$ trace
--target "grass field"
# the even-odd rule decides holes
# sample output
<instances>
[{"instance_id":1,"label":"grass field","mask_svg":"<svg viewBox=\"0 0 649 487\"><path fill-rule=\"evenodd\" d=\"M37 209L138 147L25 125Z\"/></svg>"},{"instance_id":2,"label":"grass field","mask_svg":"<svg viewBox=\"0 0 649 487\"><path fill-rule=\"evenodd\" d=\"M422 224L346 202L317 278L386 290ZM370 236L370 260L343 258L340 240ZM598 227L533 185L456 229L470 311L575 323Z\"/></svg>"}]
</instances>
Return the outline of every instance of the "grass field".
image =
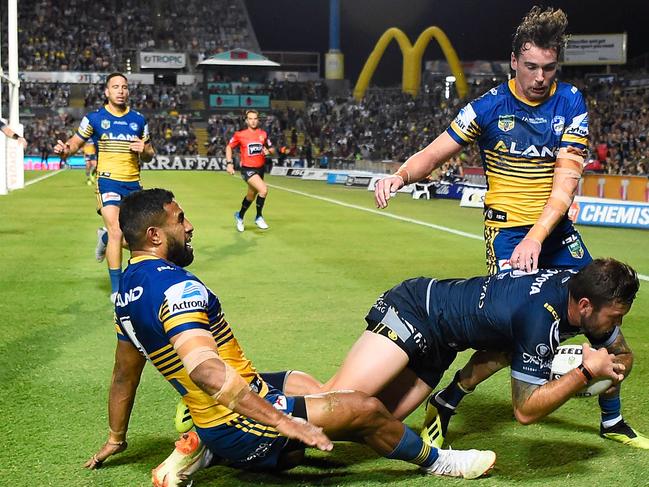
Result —
<instances>
[{"instance_id":1,"label":"grass field","mask_svg":"<svg viewBox=\"0 0 649 487\"><path fill-rule=\"evenodd\" d=\"M146 172L143 185L171 188L195 227L195 261L191 268L221 299L227 316L248 356L260 370L303 369L324 380L333 373L364 326L363 316L379 294L405 278L421 275L454 277L484 274L483 241L408 221L386 218L388 213L481 236L481 213L449 201L416 201L400 194L385 212L375 212L369 191L269 176L271 188L265 213L271 229L264 233L255 229L248 214L246 233L235 232L232 215L245 192L242 180L222 173L178 172ZM83 171L65 171L0 199L0 293L0 378L2 385L0 400L0 486L148 486L150 470L170 453L176 436L172 422L177 395L151 367L146 367L129 428L129 449L95 472L82 469L82 464L107 439L107 392L112 367L115 341L106 267L94 261L95 231L101 221L94 211L94 190L84 184ZM467 398L451 424L449 439L454 448L493 448L499 460L491 476L471 483L478 486L534 485L539 486L648 485L649 451L635 450L598 438L599 411L595 400L572 400L541 423L523 428L512 419L508 373L502 371ZM217 466L196 476L199 486L272 485L380 486L457 485L462 481L423 477L410 465L378 458L366 447L341 442L331 454L309 453L306 465L281 475L251 474ZM649 363L649 283L643 281L638 298L622 329L637 356L633 373L623 390L623 411L630 422L641 431L649 432L647 379ZM582 234L594 256L613 256L632 264L642 275L649 275L648 233L642 231L581 227ZM419 409L406 422L418 429L424 413ZM454 366L460 366L469 357L465 352ZM42 174L26 174L28 181Z\"/></svg>"}]
</instances>

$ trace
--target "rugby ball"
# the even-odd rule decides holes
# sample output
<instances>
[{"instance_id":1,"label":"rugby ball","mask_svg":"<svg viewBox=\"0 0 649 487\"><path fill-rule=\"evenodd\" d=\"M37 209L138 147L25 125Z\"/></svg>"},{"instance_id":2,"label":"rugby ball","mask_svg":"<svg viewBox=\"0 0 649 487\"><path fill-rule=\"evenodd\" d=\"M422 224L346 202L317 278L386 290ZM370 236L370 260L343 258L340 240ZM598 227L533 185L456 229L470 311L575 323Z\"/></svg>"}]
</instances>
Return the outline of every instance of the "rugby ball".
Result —
<instances>
[{"instance_id":1,"label":"rugby ball","mask_svg":"<svg viewBox=\"0 0 649 487\"><path fill-rule=\"evenodd\" d=\"M552 362L551 369L550 379L555 380L577 367L582 363L582 345L564 345L558 347ZM611 379L605 378L601 379L594 379L585 387L576 393L574 397L588 397L597 396L608 389L613 383Z\"/></svg>"}]
</instances>

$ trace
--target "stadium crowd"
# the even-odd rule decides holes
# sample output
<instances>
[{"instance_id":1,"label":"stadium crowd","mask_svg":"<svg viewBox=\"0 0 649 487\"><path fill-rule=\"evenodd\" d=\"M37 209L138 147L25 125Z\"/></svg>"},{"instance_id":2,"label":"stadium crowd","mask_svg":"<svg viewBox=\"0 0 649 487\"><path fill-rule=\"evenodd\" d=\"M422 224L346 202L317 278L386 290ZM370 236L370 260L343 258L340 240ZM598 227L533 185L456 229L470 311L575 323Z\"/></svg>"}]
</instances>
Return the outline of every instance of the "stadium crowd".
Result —
<instances>
[{"instance_id":1,"label":"stadium crowd","mask_svg":"<svg viewBox=\"0 0 649 487\"><path fill-rule=\"evenodd\" d=\"M212 54L237 47L256 49L256 39L248 23L246 13L239 0L216 0L208 3L197 0L184 1L182 9L175 8L176 4L170 0L160 0L147 4L133 0L108 0L88 8L88 2L81 0L26 0L19 2L19 18L29 20L19 34L19 54L21 61L21 69L31 71L85 71L108 72L126 69L127 59L134 64L136 49L157 49L189 52L192 60L201 59ZM64 25L51 19L66 19Z\"/></svg>"},{"instance_id":2,"label":"stadium crowd","mask_svg":"<svg viewBox=\"0 0 649 487\"><path fill-rule=\"evenodd\" d=\"M372 89L359 103L351 97L330 97L323 82L294 83L288 82L271 82L259 84L221 80L223 90L227 82L234 92L256 86L258 92L270 93L271 99L301 100L305 103L305 111L288 108L271 110L262 115L262 125L278 150L277 156L281 165L288 158L302 159L304 165L324 165L333 160L383 160L402 161L428 144L435 135L443 131L464 103L455 97L447 99L441 86L430 85L415 99L401 93L399 89ZM631 89L620 82L573 81L585 95L589 104L591 151L586 171L613 174L648 175L649 169L649 87L635 87ZM197 154L199 149L194 127L183 113L189 112L191 99L199 97L194 86L137 85L132 87L130 96L131 106L150 115L150 127L156 149L163 154ZM54 84L22 83L20 95L22 106L54 109L69 106L70 84ZM240 114L231 112L226 114L211 114L207 121L207 155L223 156L225 146L233 132L241 126ZM62 131L59 120L55 116L50 130L46 130L47 117L27 121L30 146L28 150L35 153L52 140L42 141L49 133ZM103 86L90 85L86 91L85 108L99 108L103 102ZM460 162L465 166L480 165L478 147L470 146L460 155ZM472 84L469 97L473 98L486 91L485 85ZM28 126L33 123L37 124L35 130Z\"/></svg>"}]
</instances>

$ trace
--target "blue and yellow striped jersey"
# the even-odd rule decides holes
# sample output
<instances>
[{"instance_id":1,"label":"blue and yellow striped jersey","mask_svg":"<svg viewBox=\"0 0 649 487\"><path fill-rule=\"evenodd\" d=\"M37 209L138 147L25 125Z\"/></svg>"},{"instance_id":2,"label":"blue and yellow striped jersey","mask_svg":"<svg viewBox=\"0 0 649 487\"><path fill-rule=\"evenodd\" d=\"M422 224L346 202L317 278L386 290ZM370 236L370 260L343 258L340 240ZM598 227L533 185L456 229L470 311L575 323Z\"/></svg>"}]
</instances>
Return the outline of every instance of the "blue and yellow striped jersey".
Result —
<instances>
[{"instance_id":1,"label":"blue and yellow striped jersey","mask_svg":"<svg viewBox=\"0 0 649 487\"><path fill-rule=\"evenodd\" d=\"M537 221L551 192L555 160L559 148L571 146L580 149L588 149L588 113L582 94L572 85L561 82L555 82L547 99L539 103L531 104L516 97L513 79L492 89L463 108L446 131L458 144L465 145L478 141L488 186L485 202L485 225L499 228L532 225Z\"/></svg>"},{"instance_id":2,"label":"blue and yellow striped jersey","mask_svg":"<svg viewBox=\"0 0 649 487\"><path fill-rule=\"evenodd\" d=\"M120 288L115 307L115 323L118 339L130 341L181 395L190 410L194 423L202 428L215 426L237 419L239 415L221 405L194 384L169 339L183 331L191 329L201 329L210 331L214 337L220 358L238 372L250 385L251 389L263 397L268 393L268 387L258 374L251 361L246 358L223 314L219 300L198 278L180 267L159 258L145 256L131 259L120 280Z\"/></svg>"},{"instance_id":3,"label":"blue and yellow striped jersey","mask_svg":"<svg viewBox=\"0 0 649 487\"><path fill-rule=\"evenodd\" d=\"M82 120L76 134L85 141L91 137L95 140L98 150L97 172L99 176L121 181L138 181L140 177L139 155L129 149L129 144L137 138L141 139L146 143L150 141L148 125L143 115L136 111L128 108L123 114L119 115L113 112L106 106L86 115Z\"/></svg>"}]
</instances>

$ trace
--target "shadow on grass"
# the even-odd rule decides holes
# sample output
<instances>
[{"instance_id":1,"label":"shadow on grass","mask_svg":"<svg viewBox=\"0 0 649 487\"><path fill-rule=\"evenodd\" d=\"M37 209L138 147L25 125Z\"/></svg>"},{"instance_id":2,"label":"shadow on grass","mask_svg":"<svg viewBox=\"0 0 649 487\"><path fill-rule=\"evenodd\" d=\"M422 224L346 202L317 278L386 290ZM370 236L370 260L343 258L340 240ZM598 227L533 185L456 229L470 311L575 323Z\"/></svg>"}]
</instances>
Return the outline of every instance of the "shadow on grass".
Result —
<instances>
[{"instance_id":1,"label":"shadow on grass","mask_svg":"<svg viewBox=\"0 0 649 487\"><path fill-rule=\"evenodd\" d=\"M450 444L459 449L473 448L484 449L493 449L499 456L492 476L519 481L532 480L538 481L545 477L549 479L570 474L575 474L583 478L587 475L588 461L599 457L604 458L607 450L598 436L598 425L586 425L582 422L567 420L563 418L550 416L531 426L525 426L518 424L514 417L510 401L494 402L487 399L480 402L472 401L462 405L450 423L445 449ZM596 400L592 407L598 408Z\"/></svg>"},{"instance_id":2,"label":"shadow on grass","mask_svg":"<svg viewBox=\"0 0 649 487\"><path fill-rule=\"evenodd\" d=\"M307 486L318 485L328 486L359 482L366 483L370 482L390 484L407 481L406 479L420 476L417 468L398 461L383 460L368 448L352 443L337 443L332 454L326 454L309 450L303 464L293 469L283 472L274 473L270 472L250 472L221 466L208 469L197 474L194 478L202 484L210 485L210 480L220 479L219 485L278 485ZM381 462L381 469L363 467L357 468L362 464L368 462Z\"/></svg>"}]
</instances>

